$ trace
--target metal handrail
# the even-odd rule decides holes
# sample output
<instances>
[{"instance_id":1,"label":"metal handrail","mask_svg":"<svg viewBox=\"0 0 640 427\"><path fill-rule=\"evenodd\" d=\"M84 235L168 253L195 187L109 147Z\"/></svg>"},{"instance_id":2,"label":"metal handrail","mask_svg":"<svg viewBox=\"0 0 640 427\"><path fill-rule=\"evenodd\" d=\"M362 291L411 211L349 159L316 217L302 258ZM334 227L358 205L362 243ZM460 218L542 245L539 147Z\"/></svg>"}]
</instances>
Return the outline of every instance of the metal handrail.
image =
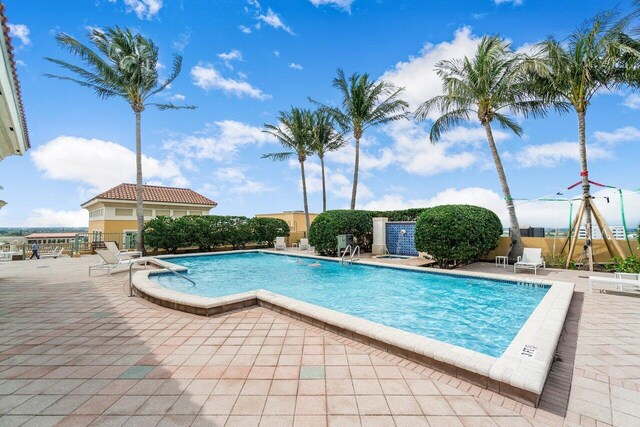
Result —
<instances>
[{"instance_id":1,"label":"metal handrail","mask_svg":"<svg viewBox=\"0 0 640 427\"><path fill-rule=\"evenodd\" d=\"M351 256L351 245L347 245L347 246L344 250L341 256L341 264L344 263L344 257L346 256L347 252L348 251L350 258Z\"/></svg>"},{"instance_id":2,"label":"metal handrail","mask_svg":"<svg viewBox=\"0 0 640 427\"><path fill-rule=\"evenodd\" d=\"M129 296L131 297L133 296L132 277L132 268L134 264L144 261L146 265L149 261L154 258L146 257L142 257L144 258L139 258L131 259L129 263L130 264L129 269L129 288L130 292ZM193 280L181 274L178 271L162 266L167 270L171 272L177 276L186 280L190 282L195 286L197 285Z\"/></svg>"},{"instance_id":3,"label":"metal handrail","mask_svg":"<svg viewBox=\"0 0 640 427\"><path fill-rule=\"evenodd\" d=\"M359 258L355 258L355 260L359 260L360 252L360 247L361 246L357 245L351 254L350 260L351 258L351 263L353 263L354 259L354 257L357 251L358 257Z\"/></svg>"}]
</instances>

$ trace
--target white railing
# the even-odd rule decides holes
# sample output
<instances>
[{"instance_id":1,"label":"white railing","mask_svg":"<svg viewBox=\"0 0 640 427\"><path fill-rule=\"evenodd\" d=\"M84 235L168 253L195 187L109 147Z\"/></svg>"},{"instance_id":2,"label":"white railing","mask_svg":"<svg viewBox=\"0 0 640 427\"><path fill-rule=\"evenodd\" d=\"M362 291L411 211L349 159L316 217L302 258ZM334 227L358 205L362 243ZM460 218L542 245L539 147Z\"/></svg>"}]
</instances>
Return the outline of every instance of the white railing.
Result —
<instances>
[{"instance_id":1,"label":"white railing","mask_svg":"<svg viewBox=\"0 0 640 427\"><path fill-rule=\"evenodd\" d=\"M359 245L355 246L352 251L352 249L351 245L348 245L344 250L342 254L341 255L341 259L340 263L342 264L345 262L345 258L348 255L347 263L351 264L355 261L359 260L360 253L360 249ZM355 256L357 253L358 257L356 259Z\"/></svg>"}]
</instances>

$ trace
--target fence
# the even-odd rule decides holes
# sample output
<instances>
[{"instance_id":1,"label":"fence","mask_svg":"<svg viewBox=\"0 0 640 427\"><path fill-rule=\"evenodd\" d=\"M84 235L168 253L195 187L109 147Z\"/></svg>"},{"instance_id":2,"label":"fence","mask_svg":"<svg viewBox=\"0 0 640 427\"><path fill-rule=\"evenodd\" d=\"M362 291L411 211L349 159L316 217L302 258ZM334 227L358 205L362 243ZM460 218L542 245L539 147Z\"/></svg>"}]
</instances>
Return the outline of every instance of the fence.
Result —
<instances>
[{"instance_id":1,"label":"fence","mask_svg":"<svg viewBox=\"0 0 640 427\"><path fill-rule=\"evenodd\" d=\"M65 242L39 243L39 253L53 252L62 248L64 254L72 256L83 253L91 253L97 248L106 248L104 242L113 240L120 249L130 249L135 248L136 243L135 234L129 233L77 233L73 239L69 239ZM32 244L27 242L17 243L4 242L0 244L0 251L7 252L11 252L16 255L21 252L24 259L30 257L32 253Z\"/></svg>"}]
</instances>

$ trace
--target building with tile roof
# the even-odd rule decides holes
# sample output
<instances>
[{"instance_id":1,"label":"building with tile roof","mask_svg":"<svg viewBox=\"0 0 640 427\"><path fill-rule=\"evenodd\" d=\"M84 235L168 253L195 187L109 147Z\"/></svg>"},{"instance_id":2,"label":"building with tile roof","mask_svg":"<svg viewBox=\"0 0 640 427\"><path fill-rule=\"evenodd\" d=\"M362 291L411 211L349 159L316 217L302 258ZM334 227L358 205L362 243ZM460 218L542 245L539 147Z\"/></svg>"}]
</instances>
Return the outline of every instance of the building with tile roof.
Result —
<instances>
[{"instance_id":1,"label":"building with tile roof","mask_svg":"<svg viewBox=\"0 0 640 427\"><path fill-rule=\"evenodd\" d=\"M137 227L136 216L136 184L123 183L104 192L99 194L81 205L85 209L89 212L89 218L88 231L91 237L91 241L116 241L120 248L131 248L135 247ZM144 214L146 220L160 216L179 217L187 215L208 215L210 210L218 206L216 202L190 189L148 185L143 185Z\"/></svg>"}]
</instances>

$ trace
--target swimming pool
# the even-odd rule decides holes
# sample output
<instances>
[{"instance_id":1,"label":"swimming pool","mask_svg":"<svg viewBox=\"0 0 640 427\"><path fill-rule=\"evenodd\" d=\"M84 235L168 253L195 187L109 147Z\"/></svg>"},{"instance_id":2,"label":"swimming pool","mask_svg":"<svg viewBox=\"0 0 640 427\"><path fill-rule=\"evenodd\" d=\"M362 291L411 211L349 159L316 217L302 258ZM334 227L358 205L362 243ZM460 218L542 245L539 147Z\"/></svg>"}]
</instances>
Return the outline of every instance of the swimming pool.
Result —
<instances>
[{"instance_id":1,"label":"swimming pool","mask_svg":"<svg viewBox=\"0 0 640 427\"><path fill-rule=\"evenodd\" d=\"M151 278L162 286L175 291L208 297L219 297L259 289L263 289L320 306L479 352L498 358L510 344L548 290L546 286L517 283L471 277L440 274L366 265L342 265L336 262L259 252L246 252L221 255L165 258L172 263L188 268L188 277L196 281L197 287L171 274L155 275Z\"/></svg>"}]
</instances>

